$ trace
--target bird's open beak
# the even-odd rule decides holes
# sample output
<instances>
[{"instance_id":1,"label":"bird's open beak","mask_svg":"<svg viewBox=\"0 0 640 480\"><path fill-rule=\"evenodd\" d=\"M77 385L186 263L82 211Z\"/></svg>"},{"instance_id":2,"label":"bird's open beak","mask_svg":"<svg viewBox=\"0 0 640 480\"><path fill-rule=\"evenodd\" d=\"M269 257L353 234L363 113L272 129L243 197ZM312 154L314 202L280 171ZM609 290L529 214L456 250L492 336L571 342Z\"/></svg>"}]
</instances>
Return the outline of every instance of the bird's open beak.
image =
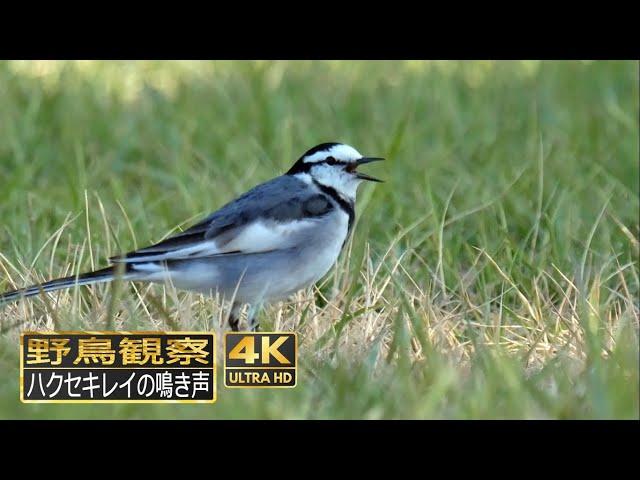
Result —
<instances>
[{"instance_id":1,"label":"bird's open beak","mask_svg":"<svg viewBox=\"0 0 640 480\"><path fill-rule=\"evenodd\" d=\"M378 157L364 157L356 161L357 166L378 161L382 161L386 159ZM360 179L370 181L382 183L384 182L383 180L376 178L360 172L356 172L356 177Z\"/></svg>"}]
</instances>

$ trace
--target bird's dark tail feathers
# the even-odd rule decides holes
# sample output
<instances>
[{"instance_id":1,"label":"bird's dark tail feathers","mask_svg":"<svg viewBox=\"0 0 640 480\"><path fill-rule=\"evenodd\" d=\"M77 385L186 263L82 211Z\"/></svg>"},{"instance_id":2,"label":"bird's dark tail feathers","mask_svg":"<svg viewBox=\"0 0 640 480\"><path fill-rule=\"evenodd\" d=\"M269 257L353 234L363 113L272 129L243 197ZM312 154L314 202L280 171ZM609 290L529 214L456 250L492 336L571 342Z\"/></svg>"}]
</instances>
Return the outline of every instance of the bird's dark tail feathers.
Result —
<instances>
[{"instance_id":1,"label":"bird's dark tail feathers","mask_svg":"<svg viewBox=\"0 0 640 480\"><path fill-rule=\"evenodd\" d=\"M12 301L20 298L38 295L41 291L48 292L73 287L77 285L87 285L113 281L116 277L116 267L111 266L103 269L74 276L56 279L40 284L21 289L0 294L0 306ZM130 268L127 264L125 271L122 274L122 279L127 280L131 276L130 272Z\"/></svg>"}]
</instances>

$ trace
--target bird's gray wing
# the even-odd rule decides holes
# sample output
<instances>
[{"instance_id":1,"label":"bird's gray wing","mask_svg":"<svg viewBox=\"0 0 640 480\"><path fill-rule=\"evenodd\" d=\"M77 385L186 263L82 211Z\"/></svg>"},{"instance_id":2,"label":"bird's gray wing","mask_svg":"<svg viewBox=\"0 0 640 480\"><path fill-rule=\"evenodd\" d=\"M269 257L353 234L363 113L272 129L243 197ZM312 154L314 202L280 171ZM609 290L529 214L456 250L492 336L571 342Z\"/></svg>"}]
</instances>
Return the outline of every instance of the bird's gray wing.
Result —
<instances>
[{"instance_id":1,"label":"bird's gray wing","mask_svg":"<svg viewBox=\"0 0 640 480\"><path fill-rule=\"evenodd\" d=\"M224 206L197 224L156 244L110 259L113 262L138 262L168 260L243 253L255 253L288 248L298 233L313 226L317 219L328 213L334 208L330 200L323 194L316 191L303 182L291 176L283 176L257 186L240 197Z\"/></svg>"}]
</instances>

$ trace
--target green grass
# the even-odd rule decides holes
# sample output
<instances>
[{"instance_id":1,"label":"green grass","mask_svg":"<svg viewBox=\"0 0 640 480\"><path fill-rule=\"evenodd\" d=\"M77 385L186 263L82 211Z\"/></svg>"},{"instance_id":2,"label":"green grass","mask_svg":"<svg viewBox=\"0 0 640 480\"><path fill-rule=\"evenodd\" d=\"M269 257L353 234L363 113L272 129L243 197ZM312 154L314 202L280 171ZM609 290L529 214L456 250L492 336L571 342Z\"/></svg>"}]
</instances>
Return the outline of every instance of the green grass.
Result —
<instances>
[{"instance_id":1,"label":"green grass","mask_svg":"<svg viewBox=\"0 0 640 480\"><path fill-rule=\"evenodd\" d=\"M285 171L305 150L322 141L343 141L367 155L385 156L389 161L366 169L388 182L360 187L355 235L338 265L320 285L263 311L260 322L268 328L299 331L301 364L298 386L291 390L227 390L219 384L219 402L212 406L152 405L63 405L21 404L18 399L18 336L21 329L219 329L224 309L206 298L158 286L125 287L114 300L109 286L85 287L0 308L0 418L639 418L638 326L639 312L639 189L638 62L68 62L1 62L0 73L0 291L104 265L107 256L158 240L177 227L184 227L254 185Z\"/></svg>"}]
</instances>

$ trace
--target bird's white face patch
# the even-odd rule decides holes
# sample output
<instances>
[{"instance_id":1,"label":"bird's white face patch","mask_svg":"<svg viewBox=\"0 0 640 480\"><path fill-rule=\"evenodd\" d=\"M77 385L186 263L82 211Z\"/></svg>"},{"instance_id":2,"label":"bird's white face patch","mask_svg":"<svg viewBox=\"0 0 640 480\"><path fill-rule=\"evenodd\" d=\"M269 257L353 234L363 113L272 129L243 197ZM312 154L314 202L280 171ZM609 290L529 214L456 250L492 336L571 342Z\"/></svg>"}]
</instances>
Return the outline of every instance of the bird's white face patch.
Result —
<instances>
[{"instance_id":1,"label":"bird's white face patch","mask_svg":"<svg viewBox=\"0 0 640 480\"><path fill-rule=\"evenodd\" d=\"M326 186L332 187L342 195L352 199L355 198L357 188L361 181L352 173L346 172L344 163L354 163L363 157L355 148L345 144L337 144L325 150L316 152L304 158L303 163L312 165L308 174L298 174L301 179L307 181L312 179ZM324 162L331 157L342 164L340 165L331 165ZM303 178L303 175L309 178Z\"/></svg>"},{"instance_id":2,"label":"bird's white face patch","mask_svg":"<svg viewBox=\"0 0 640 480\"><path fill-rule=\"evenodd\" d=\"M357 188L362 180L357 177L353 174L349 173L342 167L331 166L323 163L312 166L310 171L311 177L319 183L325 186L331 187L344 196L351 199L355 199Z\"/></svg>"},{"instance_id":3,"label":"bird's white face patch","mask_svg":"<svg viewBox=\"0 0 640 480\"><path fill-rule=\"evenodd\" d=\"M303 163L313 163L320 162L329 157L332 157L339 161L352 162L362 158L362 155L354 148L348 145L342 144L338 144L327 150L317 152L309 156L304 158Z\"/></svg>"}]
</instances>

